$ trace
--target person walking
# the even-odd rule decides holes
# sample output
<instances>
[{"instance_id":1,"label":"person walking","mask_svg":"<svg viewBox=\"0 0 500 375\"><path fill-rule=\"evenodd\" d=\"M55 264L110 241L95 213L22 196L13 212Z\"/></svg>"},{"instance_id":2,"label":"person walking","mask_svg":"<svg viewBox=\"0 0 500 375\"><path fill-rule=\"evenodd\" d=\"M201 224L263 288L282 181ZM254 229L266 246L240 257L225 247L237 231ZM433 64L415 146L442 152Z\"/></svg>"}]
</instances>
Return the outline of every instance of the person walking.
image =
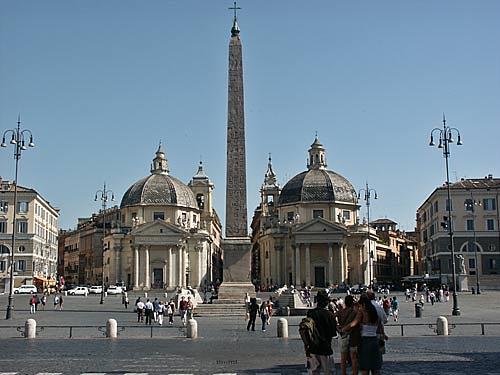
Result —
<instances>
[{"instance_id":1,"label":"person walking","mask_svg":"<svg viewBox=\"0 0 500 375\"><path fill-rule=\"evenodd\" d=\"M267 301L263 301L261 305L259 311L260 316L262 323L262 331L265 332L266 330L266 326L268 321L269 315L268 310L268 306Z\"/></svg>"},{"instance_id":2,"label":"person walking","mask_svg":"<svg viewBox=\"0 0 500 375\"><path fill-rule=\"evenodd\" d=\"M159 301L158 306L158 308L156 312L157 314L157 319L158 323L160 326L163 325L164 311L164 307L165 307L162 301Z\"/></svg>"},{"instance_id":3,"label":"person walking","mask_svg":"<svg viewBox=\"0 0 500 375\"><path fill-rule=\"evenodd\" d=\"M59 310L62 311L64 302L63 296L61 294L59 297Z\"/></svg>"},{"instance_id":4,"label":"person walking","mask_svg":"<svg viewBox=\"0 0 500 375\"><path fill-rule=\"evenodd\" d=\"M313 320L318 334L317 341L305 346L305 351L307 363L308 375L318 375L322 372L326 375L332 375L334 372L334 360L332 346L332 338L336 336L337 332L337 327L334 314L328 310L329 300L327 292L323 289L318 291L316 298L317 303L315 308L308 311L307 316Z\"/></svg>"},{"instance_id":5,"label":"person walking","mask_svg":"<svg viewBox=\"0 0 500 375\"><path fill-rule=\"evenodd\" d=\"M136 302L137 321L138 322L143 322L144 320L144 310L145 306L141 299L139 297Z\"/></svg>"},{"instance_id":6,"label":"person walking","mask_svg":"<svg viewBox=\"0 0 500 375\"><path fill-rule=\"evenodd\" d=\"M147 301L145 304L145 322L146 326L147 324L151 325L152 324L153 314L153 304L148 298Z\"/></svg>"},{"instance_id":7,"label":"person walking","mask_svg":"<svg viewBox=\"0 0 500 375\"><path fill-rule=\"evenodd\" d=\"M30 314L35 314L36 312L36 303L37 299L35 294L31 295L29 300L30 310Z\"/></svg>"},{"instance_id":8,"label":"person walking","mask_svg":"<svg viewBox=\"0 0 500 375\"><path fill-rule=\"evenodd\" d=\"M124 302L125 309L128 309L129 301L129 299L127 295L125 295Z\"/></svg>"},{"instance_id":9,"label":"person walking","mask_svg":"<svg viewBox=\"0 0 500 375\"><path fill-rule=\"evenodd\" d=\"M399 301L398 301L396 296L393 296L391 304L391 307L394 321L396 322L398 321L399 307Z\"/></svg>"},{"instance_id":10,"label":"person walking","mask_svg":"<svg viewBox=\"0 0 500 375\"><path fill-rule=\"evenodd\" d=\"M42 306L41 309L44 310L45 310L45 306L47 301L47 297L46 294L43 294L41 298L41 302Z\"/></svg>"},{"instance_id":11,"label":"person walking","mask_svg":"<svg viewBox=\"0 0 500 375\"><path fill-rule=\"evenodd\" d=\"M339 335L340 361L341 375L347 375L347 364L350 358L352 374L358 374L358 359L357 352L360 339L360 328L358 324L348 332L344 332ZM347 295L344 302L346 306L336 314L338 322L341 327L348 325L354 320L357 314L357 306L355 306L355 302L352 295Z\"/></svg>"},{"instance_id":12,"label":"person walking","mask_svg":"<svg viewBox=\"0 0 500 375\"><path fill-rule=\"evenodd\" d=\"M183 325L186 325L186 315L188 306L188 302L186 301L184 296L181 296L181 300L179 303L179 309L181 321Z\"/></svg>"},{"instance_id":13,"label":"person walking","mask_svg":"<svg viewBox=\"0 0 500 375\"><path fill-rule=\"evenodd\" d=\"M58 306L59 302L59 296L57 294L55 295L54 296L53 302L54 306L54 310L56 310Z\"/></svg>"},{"instance_id":14,"label":"person walking","mask_svg":"<svg viewBox=\"0 0 500 375\"><path fill-rule=\"evenodd\" d=\"M251 330L250 329L250 327L252 331L255 331L255 323L259 307L257 303L256 298L252 297L250 300L249 311L249 319L247 325L247 331Z\"/></svg>"},{"instance_id":15,"label":"person walking","mask_svg":"<svg viewBox=\"0 0 500 375\"><path fill-rule=\"evenodd\" d=\"M174 298L171 298L169 304L168 302L167 312L169 319L169 325L173 325L174 323L174 316L176 308L175 307L175 303L173 299Z\"/></svg>"},{"instance_id":16,"label":"person walking","mask_svg":"<svg viewBox=\"0 0 500 375\"><path fill-rule=\"evenodd\" d=\"M187 305L187 312L186 310L187 316L187 320L193 319L194 309L194 305L193 301L192 301L190 296L188 296Z\"/></svg>"},{"instance_id":17,"label":"person walking","mask_svg":"<svg viewBox=\"0 0 500 375\"><path fill-rule=\"evenodd\" d=\"M158 314L160 307L159 308L160 302L158 299L159 298L155 298L152 304L153 304L153 308L154 320L156 323L158 320Z\"/></svg>"}]
</instances>

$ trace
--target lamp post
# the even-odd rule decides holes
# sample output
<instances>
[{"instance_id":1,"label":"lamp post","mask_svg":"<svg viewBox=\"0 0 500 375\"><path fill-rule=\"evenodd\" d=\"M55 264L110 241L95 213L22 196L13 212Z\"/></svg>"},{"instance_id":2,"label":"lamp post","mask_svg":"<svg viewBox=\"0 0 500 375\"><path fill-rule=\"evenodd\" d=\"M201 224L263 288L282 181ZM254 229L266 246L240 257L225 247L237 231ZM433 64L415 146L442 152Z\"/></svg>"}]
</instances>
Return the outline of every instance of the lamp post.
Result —
<instances>
[{"instance_id":1,"label":"lamp post","mask_svg":"<svg viewBox=\"0 0 500 375\"><path fill-rule=\"evenodd\" d=\"M6 312L6 319L12 319L13 302L14 266L14 255L16 239L16 222L17 200L18 173L19 167L19 160L21 157L21 153L27 149L27 147L34 147L33 137L31 131L28 129L21 130L20 126L21 122L18 115L17 127L13 129L9 129L4 132L0 147L7 147L5 140L6 135L10 134L11 136L10 144L14 145L15 172L14 189L13 215L12 230L12 242L10 254L9 265L10 270L9 275L9 289L8 304ZM29 134L29 141L26 147L26 138Z\"/></svg>"},{"instance_id":2,"label":"lamp post","mask_svg":"<svg viewBox=\"0 0 500 375\"><path fill-rule=\"evenodd\" d=\"M445 158L446 174L447 195L448 203L447 207L448 213L447 222L447 226L449 238L452 263L452 281L453 285L452 289L453 303L452 315L456 316L460 315L460 309L458 305L458 300L456 290L456 280L455 257L451 211L452 207L449 176L449 164L448 160L450 155L450 143L454 143L453 137L453 132L455 132L457 136L457 146L462 145L460 133L457 128L447 126L445 116L443 113L443 129L437 128L431 129L429 146L435 146L433 135L436 131L439 136L439 143L437 147L443 149L443 157Z\"/></svg>"},{"instance_id":3,"label":"lamp post","mask_svg":"<svg viewBox=\"0 0 500 375\"><path fill-rule=\"evenodd\" d=\"M367 209L367 221L368 219L367 227L368 249L368 259L369 283L369 287L372 287L372 280L373 252L371 251L370 228L370 202L371 194L374 193L374 199L378 199L377 193L375 189L370 189L368 184L366 181L366 185L364 189L360 189L358 193L358 199L360 199L362 193L364 195L363 198L365 200Z\"/></svg>"},{"instance_id":4,"label":"lamp post","mask_svg":"<svg viewBox=\"0 0 500 375\"><path fill-rule=\"evenodd\" d=\"M478 256L477 251L477 247L476 228L475 230L476 225L476 221L475 206L480 206L482 202L474 200L473 194L471 189L470 192L470 202L465 202L466 209L470 209L472 213L473 221L473 239L474 249L476 280L476 293L481 295L480 288L479 277Z\"/></svg>"},{"instance_id":5,"label":"lamp post","mask_svg":"<svg viewBox=\"0 0 500 375\"><path fill-rule=\"evenodd\" d=\"M102 250L102 263L101 282L101 286L102 290L101 291L100 304L104 304L104 262L105 241L106 231L106 208L107 202L111 197L111 201L114 201L114 194L112 190L107 190L105 182L102 190L97 190L95 194L95 201L100 199L102 203L103 221L103 227Z\"/></svg>"}]
</instances>

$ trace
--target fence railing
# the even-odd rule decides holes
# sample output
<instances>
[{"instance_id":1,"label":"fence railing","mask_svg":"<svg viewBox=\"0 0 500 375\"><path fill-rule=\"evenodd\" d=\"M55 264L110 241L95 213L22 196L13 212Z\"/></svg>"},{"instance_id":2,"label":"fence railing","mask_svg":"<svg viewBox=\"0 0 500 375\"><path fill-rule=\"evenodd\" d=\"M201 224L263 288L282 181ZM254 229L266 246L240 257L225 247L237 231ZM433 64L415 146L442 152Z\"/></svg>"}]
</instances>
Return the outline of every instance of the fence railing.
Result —
<instances>
[{"instance_id":1,"label":"fence railing","mask_svg":"<svg viewBox=\"0 0 500 375\"><path fill-rule=\"evenodd\" d=\"M42 337L51 338L55 336L60 337L73 338L77 337L84 338L99 336L106 336L106 326L86 325L41 325L36 327L37 337ZM186 326L176 327L172 326L146 325L118 325L118 335L124 334L130 337L187 337L187 330ZM18 333L21 337L25 337L25 326L20 326L12 325L10 326L0 326L0 332L9 329ZM3 334L0 334L1 337L7 337ZM133 334L127 335L127 333L137 333Z\"/></svg>"}]
</instances>

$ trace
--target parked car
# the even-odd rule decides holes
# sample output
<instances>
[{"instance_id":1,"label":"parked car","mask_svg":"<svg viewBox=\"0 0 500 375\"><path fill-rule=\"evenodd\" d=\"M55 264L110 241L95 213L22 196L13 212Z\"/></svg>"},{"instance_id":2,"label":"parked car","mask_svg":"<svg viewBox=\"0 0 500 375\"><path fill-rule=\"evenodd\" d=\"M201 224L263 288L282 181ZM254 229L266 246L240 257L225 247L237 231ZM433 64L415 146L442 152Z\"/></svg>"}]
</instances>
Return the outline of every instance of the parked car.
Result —
<instances>
[{"instance_id":1,"label":"parked car","mask_svg":"<svg viewBox=\"0 0 500 375\"><path fill-rule=\"evenodd\" d=\"M13 290L15 294L30 294L37 293L38 291L36 286L32 285L22 285L18 288L14 288Z\"/></svg>"},{"instance_id":2,"label":"parked car","mask_svg":"<svg viewBox=\"0 0 500 375\"><path fill-rule=\"evenodd\" d=\"M89 289L86 287L77 287L68 291L68 294L71 295L82 295L87 296L89 293Z\"/></svg>"},{"instance_id":3,"label":"parked car","mask_svg":"<svg viewBox=\"0 0 500 375\"><path fill-rule=\"evenodd\" d=\"M103 289L101 285L94 285L89 288L89 293L92 294L101 294Z\"/></svg>"},{"instance_id":4,"label":"parked car","mask_svg":"<svg viewBox=\"0 0 500 375\"><path fill-rule=\"evenodd\" d=\"M113 295L122 294L123 290L122 287L118 286L112 285L108 287L107 291L108 295Z\"/></svg>"}]
</instances>

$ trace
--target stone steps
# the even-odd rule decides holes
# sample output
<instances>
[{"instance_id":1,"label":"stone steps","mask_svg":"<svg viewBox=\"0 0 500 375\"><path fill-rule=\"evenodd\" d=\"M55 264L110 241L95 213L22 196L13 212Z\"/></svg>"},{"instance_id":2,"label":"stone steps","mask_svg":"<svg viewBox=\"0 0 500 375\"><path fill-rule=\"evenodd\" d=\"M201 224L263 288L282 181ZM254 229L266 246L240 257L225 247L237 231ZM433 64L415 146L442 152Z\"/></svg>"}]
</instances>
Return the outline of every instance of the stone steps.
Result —
<instances>
[{"instance_id":1,"label":"stone steps","mask_svg":"<svg viewBox=\"0 0 500 375\"><path fill-rule=\"evenodd\" d=\"M244 305L240 303L236 304L198 304L194 312L195 317L198 316L236 316L245 317L246 309Z\"/></svg>"}]
</instances>

